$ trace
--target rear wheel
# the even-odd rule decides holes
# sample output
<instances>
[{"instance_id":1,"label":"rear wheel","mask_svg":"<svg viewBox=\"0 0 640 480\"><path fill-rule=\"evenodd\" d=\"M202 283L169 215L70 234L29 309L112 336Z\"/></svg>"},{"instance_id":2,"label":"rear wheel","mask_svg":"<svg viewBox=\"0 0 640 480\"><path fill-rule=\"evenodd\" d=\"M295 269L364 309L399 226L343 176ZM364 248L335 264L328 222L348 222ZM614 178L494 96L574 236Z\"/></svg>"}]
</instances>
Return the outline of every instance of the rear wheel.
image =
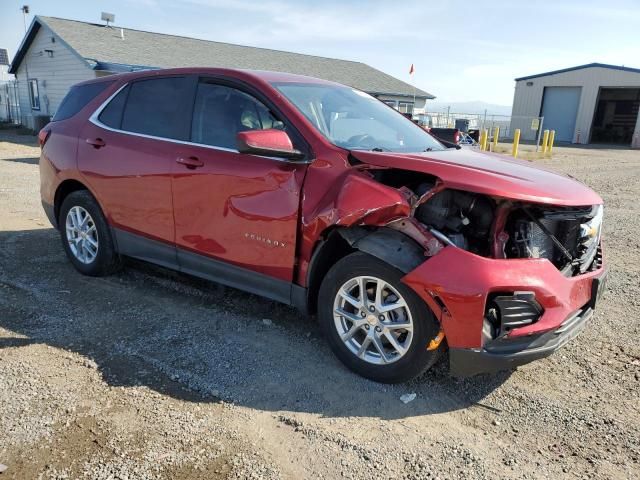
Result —
<instances>
[{"instance_id":1,"label":"rear wheel","mask_svg":"<svg viewBox=\"0 0 640 480\"><path fill-rule=\"evenodd\" d=\"M107 275L117 270L120 266L120 258L115 250L109 227L99 206L91 194L85 190L71 192L64 200L61 205L58 223L63 246L68 257L76 269L85 275L98 276Z\"/></svg>"},{"instance_id":2,"label":"rear wheel","mask_svg":"<svg viewBox=\"0 0 640 480\"><path fill-rule=\"evenodd\" d=\"M439 325L431 311L415 292L401 282L402 272L374 257L357 251L338 261L327 274L320 288L318 304L319 320L332 349L345 365L362 376L384 383L394 383L406 381L421 374L434 364L439 355L439 349L427 350L430 341L438 335Z\"/></svg>"}]
</instances>

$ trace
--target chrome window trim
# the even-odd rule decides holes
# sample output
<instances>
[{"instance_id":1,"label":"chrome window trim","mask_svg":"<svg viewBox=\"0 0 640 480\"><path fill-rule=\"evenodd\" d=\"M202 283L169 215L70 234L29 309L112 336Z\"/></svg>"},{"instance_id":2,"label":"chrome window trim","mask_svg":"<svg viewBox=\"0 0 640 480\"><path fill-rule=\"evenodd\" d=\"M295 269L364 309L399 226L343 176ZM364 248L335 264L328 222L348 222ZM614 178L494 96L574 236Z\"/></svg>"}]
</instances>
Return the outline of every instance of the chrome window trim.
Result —
<instances>
[{"instance_id":1,"label":"chrome window trim","mask_svg":"<svg viewBox=\"0 0 640 480\"><path fill-rule=\"evenodd\" d=\"M89 118L89 121L98 127L109 131L148 139L164 141L178 144L201 147L217 151L222 151L240 154L239 150L210 145L162 137L127 131L110 127L100 122L98 118L102 112L111 101L126 87L131 83L129 82L124 84L100 105ZM256 156L282 162L296 164L306 164L311 163L312 159L297 161L293 161L283 158L267 156L255 155Z\"/></svg>"}]
</instances>

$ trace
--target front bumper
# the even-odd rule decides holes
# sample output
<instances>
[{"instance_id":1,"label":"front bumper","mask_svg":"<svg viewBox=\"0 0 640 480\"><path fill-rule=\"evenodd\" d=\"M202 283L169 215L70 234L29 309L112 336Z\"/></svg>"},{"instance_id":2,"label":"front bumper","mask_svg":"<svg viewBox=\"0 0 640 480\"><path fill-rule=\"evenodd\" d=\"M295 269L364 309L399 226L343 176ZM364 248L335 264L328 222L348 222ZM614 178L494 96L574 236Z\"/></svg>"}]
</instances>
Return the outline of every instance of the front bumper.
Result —
<instances>
[{"instance_id":1,"label":"front bumper","mask_svg":"<svg viewBox=\"0 0 640 480\"><path fill-rule=\"evenodd\" d=\"M602 258L598 269L573 277L564 277L552 263L545 259L493 259L481 257L456 247L446 247L404 277L402 281L415 290L436 315L445 334L450 351L451 372L462 376L511 368L549 355L575 337L582 329L592 315L597 299L604 289L605 269ZM484 341L482 333L488 297L497 292L531 291L544 311L536 322L510 331L494 340Z\"/></svg>"},{"instance_id":2,"label":"front bumper","mask_svg":"<svg viewBox=\"0 0 640 480\"><path fill-rule=\"evenodd\" d=\"M455 376L466 377L478 374L510 369L549 356L577 336L584 328L593 315L594 311L591 307L585 307L572 315L556 329L546 333L513 340L505 341L498 339L486 344L482 349L461 349L453 348L449 349L450 373Z\"/></svg>"}]
</instances>

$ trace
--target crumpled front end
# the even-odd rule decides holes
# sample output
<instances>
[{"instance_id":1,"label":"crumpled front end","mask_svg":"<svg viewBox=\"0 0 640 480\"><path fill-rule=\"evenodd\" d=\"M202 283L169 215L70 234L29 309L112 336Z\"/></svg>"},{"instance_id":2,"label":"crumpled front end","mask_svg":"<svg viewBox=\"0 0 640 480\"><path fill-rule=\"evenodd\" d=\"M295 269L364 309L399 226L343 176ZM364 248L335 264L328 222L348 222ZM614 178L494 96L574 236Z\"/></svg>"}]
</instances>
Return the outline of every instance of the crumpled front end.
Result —
<instances>
[{"instance_id":1,"label":"crumpled front end","mask_svg":"<svg viewBox=\"0 0 640 480\"><path fill-rule=\"evenodd\" d=\"M412 216L389 221L386 226L400 231L420 243L428 259L404 276L404 281L416 291L438 317L449 348L452 374L464 375L509 368L549 355L577 335L591 317L597 299L604 288L606 275L602 250L603 204L581 206L532 203L450 188L446 183L435 178L410 187L416 194L410 201Z\"/></svg>"},{"instance_id":2,"label":"crumpled front end","mask_svg":"<svg viewBox=\"0 0 640 480\"><path fill-rule=\"evenodd\" d=\"M589 188L573 179L526 164L468 155L456 162L445 153L404 156L369 152L354 152L351 169L337 185L337 192L327 192L321 206L303 219L310 253L318 238L331 227L337 229L352 249L364 250L406 273L403 281L417 292L440 321L441 331L435 342L437 348L444 335L450 354L452 374L465 375L513 367L550 354L575 336L586 324L604 287L606 273L602 252L602 199ZM398 236L414 241L409 249Z\"/></svg>"},{"instance_id":3,"label":"crumpled front end","mask_svg":"<svg viewBox=\"0 0 640 480\"><path fill-rule=\"evenodd\" d=\"M436 314L444 331L450 351L451 373L462 376L514 367L551 354L578 333L591 315L596 302L603 289L606 276L601 249L593 262L591 271L575 276L567 277L547 259L499 259L485 258L455 247L447 247L404 277L403 281L414 289Z\"/></svg>"}]
</instances>

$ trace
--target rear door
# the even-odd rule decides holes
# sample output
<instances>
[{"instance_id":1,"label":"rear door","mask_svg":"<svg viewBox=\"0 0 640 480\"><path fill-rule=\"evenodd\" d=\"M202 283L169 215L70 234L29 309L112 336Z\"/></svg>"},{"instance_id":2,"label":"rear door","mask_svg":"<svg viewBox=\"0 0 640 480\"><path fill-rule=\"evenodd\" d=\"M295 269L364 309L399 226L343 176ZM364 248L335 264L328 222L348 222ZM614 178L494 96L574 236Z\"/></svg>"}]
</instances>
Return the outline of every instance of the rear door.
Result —
<instances>
[{"instance_id":1,"label":"rear door","mask_svg":"<svg viewBox=\"0 0 640 480\"><path fill-rule=\"evenodd\" d=\"M79 166L104 209L110 224L115 228L118 246L122 253L175 266L174 228L171 187L171 172L176 158L182 150L180 142L188 139L194 88L196 78L188 76L169 76L140 79L125 86L100 110L93 115L82 132L79 144Z\"/></svg>"},{"instance_id":2,"label":"rear door","mask_svg":"<svg viewBox=\"0 0 640 480\"><path fill-rule=\"evenodd\" d=\"M258 129L279 128L286 129L296 144L295 135L280 117L261 100L241 87L231 83L202 78L197 87L192 122L190 144L182 147L173 164L173 189L174 211L179 262L183 270L215 277L224 277L223 282L276 299L289 301L287 288L293 277L300 198L306 163L285 161L281 159L239 153L236 147L236 136L239 131Z\"/></svg>"}]
</instances>

